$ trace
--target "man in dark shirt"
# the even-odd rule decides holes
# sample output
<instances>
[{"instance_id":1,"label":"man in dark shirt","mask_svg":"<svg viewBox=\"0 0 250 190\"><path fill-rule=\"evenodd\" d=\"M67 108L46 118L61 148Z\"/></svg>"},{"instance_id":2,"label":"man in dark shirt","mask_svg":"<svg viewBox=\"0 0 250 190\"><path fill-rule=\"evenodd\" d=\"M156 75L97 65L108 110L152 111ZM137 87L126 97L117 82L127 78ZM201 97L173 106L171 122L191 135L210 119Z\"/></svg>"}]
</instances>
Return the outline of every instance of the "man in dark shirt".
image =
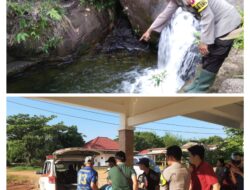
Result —
<instances>
[{"instance_id":1,"label":"man in dark shirt","mask_svg":"<svg viewBox=\"0 0 250 190\"><path fill-rule=\"evenodd\" d=\"M137 164L139 165L140 169L144 171L143 175L142 173L143 178L141 179L143 179L142 184L143 182L143 188L147 190L159 190L160 176L160 175L161 174L157 173L149 167L149 159L147 158L141 158Z\"/></svg>"}]
</instances>

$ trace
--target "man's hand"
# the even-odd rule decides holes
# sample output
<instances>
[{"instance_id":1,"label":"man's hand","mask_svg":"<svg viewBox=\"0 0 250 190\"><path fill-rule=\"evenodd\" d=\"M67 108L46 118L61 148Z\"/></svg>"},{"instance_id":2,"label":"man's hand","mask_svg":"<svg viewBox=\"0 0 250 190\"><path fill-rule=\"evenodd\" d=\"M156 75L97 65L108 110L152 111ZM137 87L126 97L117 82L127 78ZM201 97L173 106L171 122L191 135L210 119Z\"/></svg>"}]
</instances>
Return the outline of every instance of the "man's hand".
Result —
<instances>
[{"instance_id":1,"label":"man's hand","mask_svg":"<svg viewBox=\"0 0 250 190\"><path fill-rule=\"evenodd\" d=\"M220 190L220 184L218 183L212 185L212 190Z\"/></svg>"},{"instance_id":2,"label":"man's hand","mask_svg":"<svg viewBox=\"0 0 250 190\"><path fill-rule=\"evenodd\" d=\"M149 29L142 35L142 38L141 36L140 41L144 40L145 41L149 41L150 40L150 36L152 31Z\"/></svg>"},{"instance_id":3,"label":"man's hand","mask_svg":"<svg viewBox=\"0 0 250 190\"><path fill-rule=\"evenodd\" d=\"M208 49L208 45L201 42L198 47L200 52L203 56L205 56L209 53Z\"/></svg>"}]
</instances>

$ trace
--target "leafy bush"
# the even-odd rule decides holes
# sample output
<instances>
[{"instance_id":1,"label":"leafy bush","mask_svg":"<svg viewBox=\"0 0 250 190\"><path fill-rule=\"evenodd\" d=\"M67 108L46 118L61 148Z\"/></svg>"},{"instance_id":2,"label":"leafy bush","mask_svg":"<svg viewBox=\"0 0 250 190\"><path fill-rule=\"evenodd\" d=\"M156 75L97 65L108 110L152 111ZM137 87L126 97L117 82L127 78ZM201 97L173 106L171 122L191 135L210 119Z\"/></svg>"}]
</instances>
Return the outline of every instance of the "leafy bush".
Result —
<instances>
[{"instance_id":1,"label":"leafy bush","mask_svg":"<svg viewBox=\"0 0 250 190\"><path fill-rule=\"evenodd\" d=\"M56 36L53 31L56 26L62 19L63 13L64 15L64 10L59 6L57 0L30 1L26 0L21 1L13 0L7 0L7 18L11 20L11 22L8 22L9 27L8 28L8 44L13 45L24 44L22 45L32 44L32 46L35 46L34 49L42 51L48 54L50 50L55 48L60 42L61 37Z\"/></svg>"}]
</instances>

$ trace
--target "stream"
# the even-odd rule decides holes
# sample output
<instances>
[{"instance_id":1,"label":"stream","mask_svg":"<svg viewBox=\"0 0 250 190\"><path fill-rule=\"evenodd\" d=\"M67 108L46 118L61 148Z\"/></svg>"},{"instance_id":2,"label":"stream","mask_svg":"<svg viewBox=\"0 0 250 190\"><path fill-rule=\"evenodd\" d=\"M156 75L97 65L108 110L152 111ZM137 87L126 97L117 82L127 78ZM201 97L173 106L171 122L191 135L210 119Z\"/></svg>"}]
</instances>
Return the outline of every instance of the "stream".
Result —
<instances>
[{"instance_id":1,"label":"stream","mask_svg":"<svg viewBox=\"0 0 250 190\"><path fill-rule=\"evenodd\" d=\"M129 48L131 44L129 40L137 42L133 45L135 50L144 50L148 48L142 46L132 34L131 29L127 29L126 34L131 36L124 39L120 31L124 31L124 24L106 38L110 40L104 42L108 48L95 55L82 56L72 64L55 65L45 64L33 67L14 77L8 78L7 83L7 89L8 93L129 93L152 94L159 94L176 93L184 84L188 80L194 75L196 66L200 61L200 57L198 53L197 45L194 45L196 38L194 34L199 30L199 23L190 13L182 11L180 7L173 16L169 25L162 31L159 44L158 55L158 63L156 53L148 51L138 51L133 52L133 48ZM109 52L113 45L120 37L123 43L118 44L118 49L122 49L125 45L128 52Z\"/></svg>"}]
</instances>

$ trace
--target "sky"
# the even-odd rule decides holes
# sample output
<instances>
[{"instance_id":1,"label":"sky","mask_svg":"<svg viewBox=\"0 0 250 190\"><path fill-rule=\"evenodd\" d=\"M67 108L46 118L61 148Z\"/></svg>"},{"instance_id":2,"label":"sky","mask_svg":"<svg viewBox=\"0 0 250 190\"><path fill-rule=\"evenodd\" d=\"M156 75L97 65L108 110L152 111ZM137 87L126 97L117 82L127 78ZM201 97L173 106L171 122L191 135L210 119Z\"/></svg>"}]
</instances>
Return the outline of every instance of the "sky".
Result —
<instances>
[{"instance_id":1,"label":"sky","mask_svg":"<svg viewBox=\"0 0 250 190\"><path fill-rule=\"evenodd\" d=\"M57 117L48 124L54 124L63 121L65 125L71 126L76 124L78 131L85 135L84 139L86 142L95 138L99 136L104 137L108 137L112 139L116 138L118 136L119 124L120 120L119 115L114 113L101 111L84 107L75 106L71 106L66 104L50 102L42 100L37 100L28 98L16 97L7 97L7 116L11 115L20 114L18 113L33 115L42 115L47 116L56 115ZM149 123L141 125L136 127L136 131L148 131L153 132L162 137L166 133L170 133L182 137L183 139L187 139L196 140L200 138L208 138L206 137L217 135L217 136L226 137L226 135L223 129L223 126L210 123L181 116L175 116L177 117L168 118L154 122Z\"/></svg>"}]
</instances>

